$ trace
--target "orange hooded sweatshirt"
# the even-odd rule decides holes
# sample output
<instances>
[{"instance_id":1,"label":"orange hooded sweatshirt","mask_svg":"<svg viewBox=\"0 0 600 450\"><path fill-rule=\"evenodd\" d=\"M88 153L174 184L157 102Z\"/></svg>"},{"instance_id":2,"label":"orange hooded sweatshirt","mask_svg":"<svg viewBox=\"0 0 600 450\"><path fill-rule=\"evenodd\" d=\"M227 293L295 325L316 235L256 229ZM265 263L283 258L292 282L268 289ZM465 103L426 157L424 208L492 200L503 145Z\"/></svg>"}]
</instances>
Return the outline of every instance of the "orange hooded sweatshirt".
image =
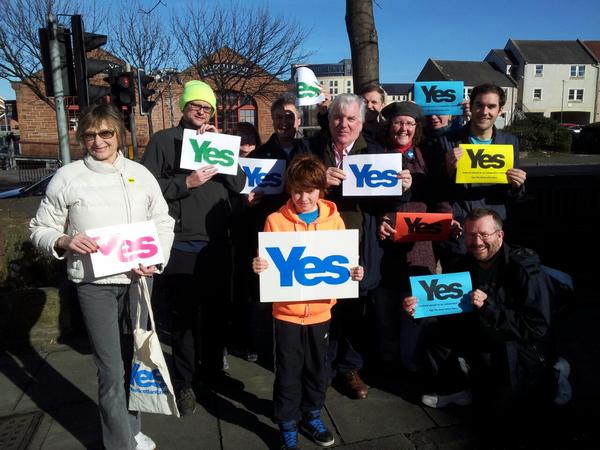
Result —
<instances>
[{"instance_id":1,"label":"orange hooded sweatshirt","mask_svg":"<svg viewBox=\"0 0 600 450\"><path fill-rule=\"evenodd\" d=\"M341 230L346 228L334 202L319 198L318 204L319 214L317 219L309 225L301 220L295 210L291 198L279 211L269 215L266 221L264 231L268 232L291 231ZM302 325L307 325L321 323L331 319L331 309L336 303L335 299L321 300L290 302L274 302L272 306L272 315L277 319Z\"/></svg>"}]
</instances>

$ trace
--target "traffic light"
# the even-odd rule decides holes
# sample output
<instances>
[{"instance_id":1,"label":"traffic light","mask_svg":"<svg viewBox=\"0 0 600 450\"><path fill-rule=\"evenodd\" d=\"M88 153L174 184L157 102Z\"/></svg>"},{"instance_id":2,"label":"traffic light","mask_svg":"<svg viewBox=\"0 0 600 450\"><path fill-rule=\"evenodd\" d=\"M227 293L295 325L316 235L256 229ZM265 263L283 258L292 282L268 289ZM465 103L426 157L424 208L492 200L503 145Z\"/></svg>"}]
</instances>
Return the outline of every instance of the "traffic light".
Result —
<instances>
[{"instance_id":1,"label":"traffic light","mask_svg":"<svg viewBox=\"0 0 600 450\"><path fill-rule=\"evenodd\" d=\"M112 102L121 109L124 107L129 110L135 105L135 92L134 77L132 72L120 72L120 71L113 74L111 85L111 90Z\"/></svg>"},{"instance_id":2,"label":"traffic light","mask_svg":"<svg viewBox=\"0 0 600 450\"><path fill-rule=\"evenodd\" d=\"M144 69L137 69L138 82L139 104L139 109L140 115L148 115L156 104L157 103L149 98L156 93L156 91L145 86L155 81L155 78L146 74Z\"/></svg>"},{"instance_id":3,"label":"traffic light","mask_svg":"<svg viewBox=\"0 0 600 450\"><path fill-rule=\"evenodd\" d=\"M86 53L105 45L107 41L107 36L103 35L85 32L83 22L81 15L73 15L71 18L76 85L78 98L78 102L80 109L96 102L103 97L110 94L110 88L92 85L88 82L90 78L99 73L106 71L110 66L111 62L93 59L88 59Z\"/></svg>"},{"instance_id":4,"label":"traffic light","mask_svg":"<svg viewBox=\"0 0 600 450\"><path fill-rule=\"evenodd\" d=\"M56 39L58 40L60 53L60 65L64 95L69 96L76 96L75 75L73 65L73 59L71 41L71 34L69 29L59 27ZM55 96L54 87L50 58L50 30L46 28L39 28L39 34L40 46L46 96L51 97Z\"/></svg>"}]
</instances>

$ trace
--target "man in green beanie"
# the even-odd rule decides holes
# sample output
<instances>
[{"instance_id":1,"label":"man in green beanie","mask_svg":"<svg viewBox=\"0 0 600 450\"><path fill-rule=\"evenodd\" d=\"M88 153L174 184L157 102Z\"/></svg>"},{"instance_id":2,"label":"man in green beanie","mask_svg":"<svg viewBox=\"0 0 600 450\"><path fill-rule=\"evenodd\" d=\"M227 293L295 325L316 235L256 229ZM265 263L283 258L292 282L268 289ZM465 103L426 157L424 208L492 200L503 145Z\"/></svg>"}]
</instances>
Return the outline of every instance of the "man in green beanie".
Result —
<instances>
[{"instance_id":1,"label":"man in green beanie","mask_svg":"<svg viewBox=\"0 0 600 450\"><path fill-rule=\"evenodd\" d=\"M183 115L178 126L160 131L153 135L141 161L157 178L169 207L170 214L175 220L175 240L164 275L167 301L172 317L172 330L173 370L171 375L180 411L184 415L193 413L196 408L195 388L200 390L202 385L217 389L243 389L243 383L230 378L223 370L223 353L225 340L226 320L225 308L229 298L231 267L230 243L227 226L231 212L228 193L242 191L246 177L239 166L236 176L219 174L213 165L194 170L179 168L184 129L196 130L199 134L219 131L209 122L216 110L216 97L210 85L198 80L186 82L179 103Z\"/></svg>"}]
</instances>

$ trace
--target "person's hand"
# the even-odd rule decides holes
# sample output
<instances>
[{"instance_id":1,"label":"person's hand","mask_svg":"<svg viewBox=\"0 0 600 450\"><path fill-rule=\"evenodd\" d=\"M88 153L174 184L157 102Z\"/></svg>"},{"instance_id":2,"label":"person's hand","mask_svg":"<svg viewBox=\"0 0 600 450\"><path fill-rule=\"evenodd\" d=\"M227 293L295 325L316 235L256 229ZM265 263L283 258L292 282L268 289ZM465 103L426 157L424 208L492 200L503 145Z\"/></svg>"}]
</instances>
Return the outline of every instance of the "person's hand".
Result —
<instances>
[{"instance_id":1,"label":"person's hand","mask_svg":"<svg viewBox=\"0 0 600 450\"><path fill-rule=\"evenodd\" d=\"M133 268L132 271L141 277L152 277L156 271L156 266L154 265L148 266L144 266L144 265L140 263L138 268Z\"/></svg>"},{"instance_id":2,"label":"person's hand","mask_svg":"<svg viewBox=\"0 0 600 450\"><path fill-rule=\"evenodd\" d=\"M259 257L254 257L252 263L252 268L255 274L259 274L268 268L268 262L266 259Z\"/></svg>"},{"instance_id":3,"label":"person's hand","mask_svg":"<svg viewBox=\"0 0 600 450\"><path fill-rule=\"evenodd\" d=\"M197 134L202 134L206 132L220 133L219 132L219 131L215 126L211 124L205 123L206 124L202 124L197 130Z\"/></svg>"},{"instance_id":4,"label":"person's hand","mask_svg":"<svg viewBox=\"0 0 600 450\"><path fill-rule=\"evenodd\" d=\"M461 106L463 107L463 114L464 120L468 122L470 120L471 116L470 104L469 100L465 99L461 102Z\"/></svg>"},{"instance_id":5,"label":"person's hand","mask_svg":"<svg viewBox=\"0 0 600 450\"><path fill-rule=\"evenodd\" d=\"M513 169L508 169L507 173L507 177L509 182L513 188L519 188L525 183L526 177L526 172L521 169L515 168L511 168Z\"/></svg>"},{"instance_id":6,"label":"person's hand","mask_svg":"<svg viewBox=\"0 0 600 450\"><path fill-rule=\"evenodd\" d=\"M355 281L360 281L362 280L364 275L364 271L363 267L359 265L350 269L350 275L352 280Z\"/></svg>"},{"instance_id":7,"label":"person's hand","mask_svg":"<svg viewBox=\"0 0 600 450\"><path fill-rule=\"evenodd\" d=\"M390 225L386 219L384 218L380 223L378 229L378 235L380 240L384 240L390 237L390 236L396 232L394 228Z\"/></svg>"},{"instance_id":8,"label":"person's hand","mask_svg":"<svg viewBox=\"0 0 600 450\"><path fill-rule=\"evenodd\" d=\"M406 191L410 189L412 185L412 176L409 170L405 169L397 173L397 178L401 180L402 186L403 191Z\"/></svg>"},{"instance_id":9,"label":"person's hand","mask_svg":"<svg viewBox=\"0 0 600 450\"><path fill-rule=\"evenodd\" d=\"M473 305L474 306L478 309L482 307L485 302L487 298L487 294L479 289L475 289L477 290L472 291L470 297L471 295L471 301Z\"/></svg>"},{"instance_id":10,"label":"person's hand","mask_svg":"<svg viewBox=\"0 0 600 450\"><path fill-rule=\"evenodd\" d=\"M186 185L188 189L199 187L211 179L215 175L218 173L218 169L212 165L201 167L201 168L194 171L186 177Z\"/></svg>"},{"instance_id":11,"label":"person's hand","mask_svg":"<svg viewBox=\"0 0 600 450\"><path fill-rule=\"evenodd\" d=\"M84 255L85 254L89 254L97 252L98 248L98 245L95 240L92 239L83 233L80 233L73 236L64 235L57 239L55 243L55 248L65 250Z\"/></svg>"},{"instance_id":12,"label":"person's hand","mask_svg":"<svg viewBox=\"0 0 600 450\"><path fill-rule=\"evenodd\" d=\"M463 233L463 229L461 225L457 220L453 219L452 218L450 232L450 236L456 239L460 238L460 237Z\"/></svg>"},{"instance_id":13,"label":"person's hand","mask_svg":"<svg viewBox=\"0 0 600 450\"><path fill-rule=\"evenodd\" d=\"M329 91L325 90L323 86L320 86L321 92L324 96L324 100L320 103L317 106L317 113L321 115L326 114L328 110L329 106L331 102L331 95Z\"/></svg>"},{"instance_id":14,"label":"person's hand","mask_svg":"<svg viewBox=\"0 0 600 450\"><path fill-rule=\"evenodd\" d=\"M417 298L413 296L410 296L403 299L403 308L411 317L415 315L416 306L418 302Z\"/></svg>"},{"instance_id":15,"label":"person's hand","mask_svg":"<svg viewBox=\"0 0 600 450\"><path fill-rule=\"evenodd\" d=\"M342 181L348 178L343 170L335 167L329 167L326 173L327 179L327 183L328 187L341 185Z\"/></svg>"},{"instance_id":16,"label":"person's hand","mask_svg":"<svg viewBox=\"0 0 600 450\"><path fill-rule=\"evenodd\" d=\"M446 153L446 165L452 169L456 169L458 161L462 156L463 154L462 148L458 147L454 147L451 151Z\"/></svg>"},{"instance_id":17,"label":"person's hand","mask_svg":"<svg viewBox=\"0 0 600 450\"><path fill-rule=\"evenodd\" d=\"M255 206L260 203L261 200L264 194L264 192L260 191L252 191L246 195L246 202L248 206Z\"/></svg>"}]
</instances>

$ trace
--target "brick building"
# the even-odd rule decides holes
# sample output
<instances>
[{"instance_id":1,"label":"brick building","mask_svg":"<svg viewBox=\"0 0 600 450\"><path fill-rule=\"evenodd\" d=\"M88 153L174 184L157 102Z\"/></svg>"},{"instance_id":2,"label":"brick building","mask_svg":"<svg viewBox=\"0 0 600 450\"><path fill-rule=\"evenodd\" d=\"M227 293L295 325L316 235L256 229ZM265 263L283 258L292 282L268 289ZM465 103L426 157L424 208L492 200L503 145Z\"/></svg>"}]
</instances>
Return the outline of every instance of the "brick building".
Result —
<instances>
[{"instance_id":1,"label":"brick building","mask_svg":"<svg viewBox=\"0 0 600 450\"><path fill-rule=\"evenodd\" d=\"M38 97L26 86L19 82L13 82L12 86L16 93L16 101L18 105L22 155L43 158L58 158L59 153L56 118L54 109ZM254 123L258 130L262 140L266 141L273 131L270 113L270 105L277 96L289 90L288 85L276 79L269 89L270 95L250 98L235 91L236 85L228 87L227 94L222 97L217 91L218 110L212 121L221 129L226 113L227 129L235 123L243 121ZM149 86L157 91L156 103L151 116L153 133L177 124L182 116L178 105L183 86L188 80L196 78L191 68L183 71L176 77L158 82ZM75 132L79 115L79 108L75 97L65 97L71 154L73 160L83 157L83 152L75 138ZM138 146L141 154L144 150L150 138L148 117L139 115L136 107L135 123ZM234 105L234 109L223 109L221 99L226 99L229 103ZM99 58L115 60L114 56L101 50L104 54ZM102 79L107 75L103 74L94 79L94 84L103 84ZM259 79L245 81L247 85L261 83ZM132 141L128 131L128 144ZM265 77L272 78L271 74L265 73ZM210 80L204 80L211 84ZM92 56L98 58L97 54Z\"/></svg>"}]
</instances>

